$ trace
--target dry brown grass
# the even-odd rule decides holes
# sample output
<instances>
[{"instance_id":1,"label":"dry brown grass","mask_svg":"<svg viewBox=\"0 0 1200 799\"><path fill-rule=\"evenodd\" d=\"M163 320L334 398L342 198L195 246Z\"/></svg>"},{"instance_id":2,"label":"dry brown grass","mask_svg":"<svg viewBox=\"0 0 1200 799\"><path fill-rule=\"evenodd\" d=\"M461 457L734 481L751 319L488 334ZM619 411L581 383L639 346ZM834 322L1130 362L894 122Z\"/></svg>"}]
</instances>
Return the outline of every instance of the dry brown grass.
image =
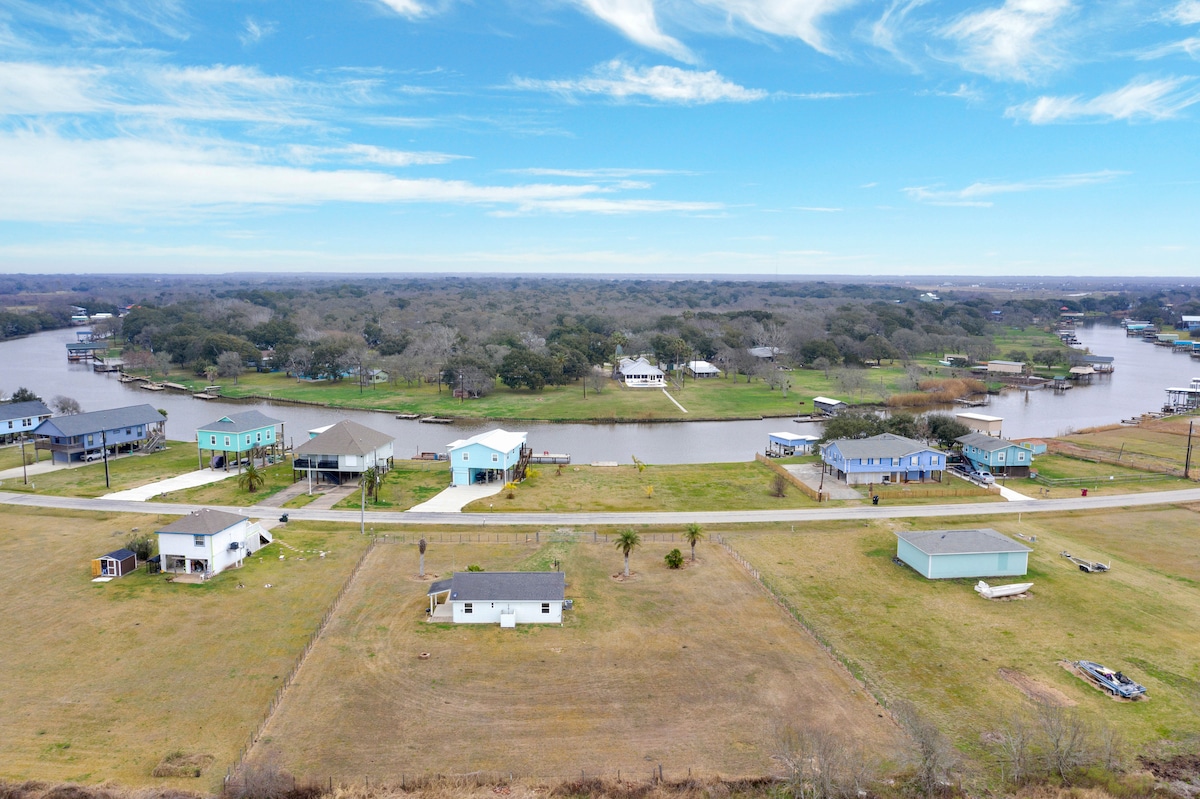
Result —
<instances>
[{"instance_id":1,"label":"dry brown grass","mask_svg":"<svg viewBox=\"0 0 1200 799\"><path fill-rule=\"evenodd\" d=\"M243 741L261 717L267 702L364 547L359 536L303 532L295 524L278 531L278 537L303 548L316 544L330 554L301 560L292 552L281 562L273 545L240 570L228 571L203 586L170 583L142 571L106 584L91 584L90 559L122 546L132 528L149 531L170 519L150 516L0 508L0 642L0 708L0 778L146 783L161 758L173 751L209 753L218 759L200 778L166 779L168 785L214 789Z\"/></svg>"},{"instance_id":2,"label":"dry brown grass","mask_svg":"<svg viewBox=\"0 0 1200 799\"><path fill-rule=\"evenodd\" d=\"M926 379L918 384L921 391L891 395L887 400L887 405L893 407L917 407L951 403L960 398L986 391L986 385L982 381L969 378Z\"/></svg>"},{"instance_id":3,"label":"dry brown grass","mask_svg":"<svg viewBox=\"0 0 1200 799\"><path fill-rule=\"evenodd\" d=\"M303 778L397 780L404 774L502 772L551 778L580 774L644 778L661 762L668 776L730 774L759 776L770 772L782 728L834 729L885 755L898 751L898 732L869 696L718 548L701 543L697 567L670 571L661 561L666 545L646 545L632 554L633 580L616 582L622 556L610 545L554 543L542 546L438 546L429 549L426 571L443 574L475 562L487 568L542 568L553 557L563 561L576 607L563 626L525 626L513 631L486 627L425 624L425 583L415 580L416 554L411 546L380 546L374 552L265 733L264 744L281 752L284 767Z\"/></svg>"}]
</instances>

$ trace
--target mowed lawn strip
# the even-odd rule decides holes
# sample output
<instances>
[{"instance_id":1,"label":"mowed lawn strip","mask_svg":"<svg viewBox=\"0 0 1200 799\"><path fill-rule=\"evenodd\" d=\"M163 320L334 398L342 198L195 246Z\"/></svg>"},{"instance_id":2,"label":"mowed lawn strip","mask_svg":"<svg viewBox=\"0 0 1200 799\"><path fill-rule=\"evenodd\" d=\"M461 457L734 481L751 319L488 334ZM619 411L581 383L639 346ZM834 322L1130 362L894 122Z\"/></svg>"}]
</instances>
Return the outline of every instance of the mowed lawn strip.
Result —
<instances>
[{"instance_id":1,"label":"mowed lawn strip","mask_svg":"<svg viewBox=\"0 0 1200 799\"><path fill-rule=\"evenodd\" d=\"M511 500L506 492L469 504L466 511L497 512L535 511L558 512L585 511L685 511L816 507L817 503L799 490L789 485L784 498L770 495L774 472L758 462L674 465L649 465L641 472L632 463L615 467L569 466L558 467L546 465L533 467L536 475L516 486Z\"/></svg>"},{"instance_id":2,"label":"mowed lawn strip","mask_svg":"<svg viewBox=\"0 0 1200 799\"><path fill-rule=\"evenodd\" d=\"M1196 513L1177 509L1126 514L1039 516L1028 522L958 519L952 524L925 523L920 529L990 526L1003 532L1037 536L1027 578L992 578L991 584L1032 580L1032 599L989 603L972 591L973 579L931 581L892 561L897 541L887 523L805 525L806 535L730 535L736 549L762 571L764 579L891 700L910 699L966 751L984 761L980 734L998 728L1015 710L1033 710L1032 702L1000 675L999 669L1012 669L1068 698L1090 723L1110 725L1136 748L1162 737L1178 739L1200 733L1200 682L1197 678L1195 653L1200 650L1200 634L1194 622L1200 612L1200 596L1196 591L1198 530ZM1115 703L1058 666L1059 659L1089 659L1126 672L1149 688L1150 702ZM1087 575L1058 554L1063 550L1114 564L1110 573Z\"/></svg>"},{"instance_id":3,"label":"mowed lawn strip","mask_svg":"<svg viewBox=\"0 0 1200 799\"><path fill-rule=\"evenodd\" d=\"M377 546L269 727L255 757L276 749L288 770L311 779L397 779L403 774L452 774L486 770L544 777L590 774L642 774L661 762L666 774L759 775L776 771L772 756L786 727L832 730L887 758L903 744L895 727L844 670L835 664L719 547L701 543L698 565L672 572L661 561L670 544L647 544L632 554L633 581L617 582L622 556L612 545L556 542L540 546L430 545L425 562L430 577L475 564L487 569L546 568L555 558L563 564L575 606L562 626L427 625L427 581L416 580L417 552L413 545Z\"/></svg>"},{"instance_id":4,"label":"mowed lawn strip","mask_svg":"<svg viewBox=\"0 0 1200 799\"><path fill-rule=\"evenodd\" d=\"M396 460L392 468L385 475L379 489L377 502L369 495L366 500L367 509L392 511L408 509L436 495L450 486L450 468L448 460L430 461ZM357 493L334 505L336 509L358 510L362 498Z\"/></svg>"},{"instance_id":5,"label":"mowed lawn strip","mask_svg":"<svg viewBox=\"0 0 1200 799\"><path fill-rule=\"evenodd\" d=\"M102 585L91 582L90 560L124 545L133 527L148 533L174 519L139 515L96 514L0 508L5 535L0 537L0 633L0 703L5 709L0 731L0 777L15 780L115 781L133 785L152 783L209 791L219 789L224 771L265 712L266 706L366 545L359 535L293 525L278 528L275 535L303 552L271 545L252 557L244 568L227 571L202 586L170 583L143 570ZM154 779L150 774L160 759L174 750L213 756L213 765L198 779Z\"/></svg>"},{"instance_id":6,"label":"mowed lawn strip","mask_svg":"<svg viewBox=\"0 0 1200 799\"><path fill-rule=\"evenodd\" d=\"M141 486L154 481L194 471L199 467L195 442L168 441L166 449L152 453L138 453L110 458L108 462L109 486L105 482L105 464L101 461L75 465L30 478L30 485L24 485L20 477L3 480L3 490L24 491L64 496L97 497L108 493ZM45 459L49 456L44 452L41 459Z\"/></svg>"}]
</instances>

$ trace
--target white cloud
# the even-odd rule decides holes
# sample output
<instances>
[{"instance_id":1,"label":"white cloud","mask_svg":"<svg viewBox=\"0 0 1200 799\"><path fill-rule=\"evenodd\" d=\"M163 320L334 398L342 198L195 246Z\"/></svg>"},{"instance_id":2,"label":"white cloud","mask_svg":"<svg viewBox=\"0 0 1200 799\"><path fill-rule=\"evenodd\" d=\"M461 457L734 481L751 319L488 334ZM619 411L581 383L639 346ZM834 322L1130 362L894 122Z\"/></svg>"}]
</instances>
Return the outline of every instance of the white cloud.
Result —
<instances>
[{"instance_id":1,"label":"white cloud","mask_svg":"<svg viewBox=\"0 0 1200 799\"><path fill-rule=\"evenodd\" d=\"M614 27L631 40L644 47L667 54L678 60L690 63L695 61L694 57L686 46L661 30L656 16L654 0L575 0L578 4L603 21Z\"/></svg>"},{"instance_id":2,"label":"white cloud","mask_svg":"<svg viewBox=\"0 0 1200 799\"><path fill-rule=\"evenodd\" d=\"M1184 39L1150 48L1137 53L1138 60L1154 60L1181 53L1185 54L1194 59L1200 58L1200 37L1189 37Z\"/></svg>"},{"instance_id":3,"label":"white cloud","mask_svg":"<svg viewBox=\"0 0 1200 799\"><path fill-rule=\"evenodd\" d=\"M239 35L239 39L244 46L248 47L258 43L263 39L275 33L277 27L276 23L271 21L259 22L248 16L244 22L244 31Z\"/></svg>"},{"instance_id":4,"label":"white cloud","mask_svg":"<svg viewBox=\"0 0 1200 799\"><path fill-rule=\"evenodd\" d=\"M445 164L468 157L438 152L403 151L363 144L350 144L339 147L319 147L308 145L292 145L284 151L291 161L304 164L338 160L392 167L401 167Z\"/></svg>"},{"instance_id":5,"label":"white cloud","mask_svg":"<svg viewBox=\"0 0 1200 799\"><path fill-rule=\"evenodd\" d=\"M998 195L1047 190L1058 190L1107 183L1127 173L1113 170L1055 176L1025 181L1009 182L977 182L959 190L949 190L934 186L907 187L902 190L914 201L934 205L988 207L994 203L988 198Z\"/></svg>"},{"instance_id":6,"label":"white cloud","mask_svg":"<svg viewBox=\"0 0 1200 799\"><path fill-rule=\"evenodd\" d=\"M942 30L944 37L959 41L963 49L958 60L965 69L1000 79L1028 81L1041 73L1058 67L1064 59L1054 41L1056 26L1074 8L1069 0L1006 0L1001 6L963 15Z\"/></svg>"},{"instance_id":7,"label":"white cloud","mask_svg":"<svg viewBox=\"0 0 1200 799\"><path fill-rule=\"evenodd\" d=\"M831 49L819 24L822 18L854 4L858 0L697 0L703 4L717 9L727 16L768 34L799 39L820 52L829 53Z\"/></svg>"},{"instance_id":8,"label":"white cloud","mask_svg":"<svg viewBox=\"0 0 1200 799\"><path fill-rule=\"evenodd\" d=\"M199 139L162 141L127 137L92 140L69 139L54 133L24 131L0 134L0 184L7 188L0 196L0 219L11 221L139 220L150 217L191 219L203 215L245 211L256 208L312 206L337 202L379 204L417 203L485 205L525 212L643 213L688 212L719 209L721 204L594 196L619 191L621 187L538 183L511 186L474 184L468 181L400 178L382 172L358 169L319 170L276 163L270 151L220 140ZM382 151L353 146L346 148L379 156Z\"/></svg>"},{"instance_id":9,"label":"white cloud","mask_svg":"<svg viewBox=\"0 0 1200 799\"><path fill-rule=\"evenodd\" d=\"M1077 95L1068 97L1043 96L1033 101L1007 109L1006 116L1040 124L1078 120L1163 120L1175 117L1186 108L1200 101L1200 91L1191 77L1166 78L1157 80L1140 77L1121 88L1087 99Z\"/></svg>"},{"instance_id":10,"label":"white cloud","mask_svg":"<svg viewBox=\"0 0 1200 799\"><path fill-rule=\"evenodd\" d=\"M689 104L704 104L718 102L747 102L760 100L768 96L767 91L746 88L727 80L714 71L701 72L666 66L636 67L614 60L594 68L592 76L571 80L550 80L518 79L513 82L517 88L553 92L569 96L582 95L603 95L618 99L645 97L656 101Z\"/></svg>"},{"instance_id":11,"label":"white cloud","mask_svg":"<svg viewBox=\"0 0 1200 799\"><path fill-rule=\"evenodd\" d=\"M1180 0L1180 2L1167 12L1166 17L1170 20L1182 24L1200 24L1200 0Z\"/></svg>"},{"instance_id":12,"label":"white cloud","mask_svg":"<svg viewBox=\"0 0 1200 799\"><path fill-rule=\"evenodd\" d=\"M427 15L431 11L417 0L380 0L383 4L393 11L403 16L414 19Z\"/></svg>"},{"instance_id":13,"label":"white cloud","mask_svg":"<svg viewBox=\"0 0 1200 799\"><path fill-rule=\"evenodd\" d=\"M35 115L69 113L90 113L105 108L108 104L100 87L105 71L99 68L59 67L34 63L14 62L0 62L0 115Z\"/></svg>"},{"instance_id":14,"label":"white cloud","mask_svg":"<svg viewBox=\"0 0 1200 799\"><path fill-rule=\"evenodd\" d=\"M509 170L517 173L534 175L607 180L634 177L644 177L668 175L688 175L696 173L673 170L625 168L560 169L562 168L532 168Z\"/></svg>"}]
</instances>

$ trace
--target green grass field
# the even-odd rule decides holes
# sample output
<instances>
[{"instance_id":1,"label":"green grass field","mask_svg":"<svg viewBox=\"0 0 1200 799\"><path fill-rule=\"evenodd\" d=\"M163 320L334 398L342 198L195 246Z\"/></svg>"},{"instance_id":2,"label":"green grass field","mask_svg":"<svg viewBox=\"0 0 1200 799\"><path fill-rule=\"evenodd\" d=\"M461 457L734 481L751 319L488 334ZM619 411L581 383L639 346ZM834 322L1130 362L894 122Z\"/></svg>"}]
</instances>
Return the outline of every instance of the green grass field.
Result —
<instances>
[{"instance_id":1,"label":"green grass field","mask_svg":"<svg viewBox=\"0 0 1200 799\"><path fill-rule=\"evenodd\" d=\"M1034 583L1031 599L989 603L975 595L972 579L928 581L907 567L894 564L896 523L806 524L804 535L726 535L740 552L762 571L765 580L890 701L909 699L955 741L956 746L980 766L989 761L980 737L1018 711L1031 711L1033 693L1076 707L1090 724L1111 726L1136 749L1160 739L1183 740L1200 733L1200 673L1195 655L1200 649L1200 634L1194 622L1200 612L1199 526L1195 509L1176 508L1134 513L1076 514L978 522L1009 534L1036 536L1027 579ZM1148 702L1116 703L1059 666L1060 659L1090 659L1121 669L1149 688ZM1061 550L1113 564L1110 573L1087 575L1058 555ZM953 527L971 527L971 519L960 519Z\"/></svg>"},{"instance_id":2,"label":"green grass field","mask_svg":"<svg viewBox=\"0 0 1200 799\"><path fill-rule=\"evenodd\" d=\"M425 559L428 579L475 563L486 569L547 569L553 559L562 562L575 605L562 626L529 625L506 631L492 625L426 624L427 582L417 579L417 551L411 544L377 546L269 727L256 754L276 751L284 768L314 780L398 780L401 774L463 774L482 770L545 777L638 775L661 763L669 779L710 775L760 775L777 771L773 756L786 729L828 730L894 764L900 743L895 725L880 716L874 702L718 547L701 543L698 563L673 572L661 562L669 544L645 544L631 558L635 578L623 583L611 577L621 569L621 554L611 545L564 541L540 545L431 545Z\"/></svg>"},{"instance_id":3,"label":"green grass field","mask_svg":"<svg viewBox=\"0 0 1200 799\"><path fill-rule=\"evenodd\" d=\"M139 515L96 514L0 508L5 534L0 543L0 636L6 642L0 660L0 702L6 710L0 729L0 778L153 784L207 791L218 789L226 767L260 719L280 680L285 676L367 543L358 535L293 524L276 530L277 538L303 550L325 549L326 558L311 556L272 544L239 569L227 571L204 585L169 583L144 571L104 584L91 583L90 560L123 545L133 527L148 533L171 519ZM200 779L152 779L150 775L158 761L174 749L214 758Z\"/></svg>"},{"instance_id":4,"label":"green grass field","mask_svg":"<svg viewBox=\"0 0 1200 799\"><path fill-rule=\"evenodd\" d=\"M30 485L23 485L20 477L3 480L1 486L4 490L33 492L65 496L96 497L108 493L144 485L152 481L196 470L198 466L196 446L194 442L168 441L166 449L155 453L126 455L110 458L108 464L110 487L105 486L105 464L101 461L76 465L31 478Z\"/></svg>"},{"instance_id":5,"label":"green grass field","mask_svg":"<svg viewBox=\"0 0 1200 799\"><path fill-rule=\"evenodd\" d=\"M367 497L367 509L394 511L405 510L430 498L450 486L449 461L414 461L398 460L386 475L380 488L378 503ZM356 494L333 506L338 509L358 510L360 506L360 496Z\"/></svg>"},{"instance_id":6,"label":"green grass field","mask_svg":"<svg viewBox=\"0 0 1200 799\"><path fill-rule=\"evenodd\" d=\"M264 486L252 493L239 486L239 478L235 470L231 466L232 475L225 480L204 486L169 492L156 497L154 501L175 502L190 504L243 506L255 504L293 484L293 474L290 462L284 463L280 462L260 470L266 479Z\"/></svg>"}]
</instances>

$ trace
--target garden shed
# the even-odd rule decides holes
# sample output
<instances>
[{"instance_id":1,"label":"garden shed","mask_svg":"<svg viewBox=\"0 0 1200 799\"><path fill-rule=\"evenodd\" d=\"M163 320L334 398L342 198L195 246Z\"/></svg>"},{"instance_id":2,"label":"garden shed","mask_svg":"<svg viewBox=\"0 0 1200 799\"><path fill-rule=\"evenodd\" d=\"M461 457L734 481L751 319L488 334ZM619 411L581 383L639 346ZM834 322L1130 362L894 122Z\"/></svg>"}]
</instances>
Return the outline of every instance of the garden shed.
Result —
<instances>
[{"instance_id":1,"label":"garden shed","mask_svg":"<svg viewBox=\"0 0 1200 799\"><path fill-rule=\"evenodd\" d=\"M990 528L953 530L897 531L897 557L928 579L973 578L1004 576L1021 576L1027 573L1030 548Z\"/></svg>"},{"instance_id":2,"label":"garden shed","mask_svg":"<svg viewBox=\"0 0 1200 799\"><path fill-rule=\"evenodd\" d=\"M114 578L123 576L137 569L137 558L134 552L126 548L122 548L109 553L92 561L92 576Z\"/></svg>"}]
</instances>

